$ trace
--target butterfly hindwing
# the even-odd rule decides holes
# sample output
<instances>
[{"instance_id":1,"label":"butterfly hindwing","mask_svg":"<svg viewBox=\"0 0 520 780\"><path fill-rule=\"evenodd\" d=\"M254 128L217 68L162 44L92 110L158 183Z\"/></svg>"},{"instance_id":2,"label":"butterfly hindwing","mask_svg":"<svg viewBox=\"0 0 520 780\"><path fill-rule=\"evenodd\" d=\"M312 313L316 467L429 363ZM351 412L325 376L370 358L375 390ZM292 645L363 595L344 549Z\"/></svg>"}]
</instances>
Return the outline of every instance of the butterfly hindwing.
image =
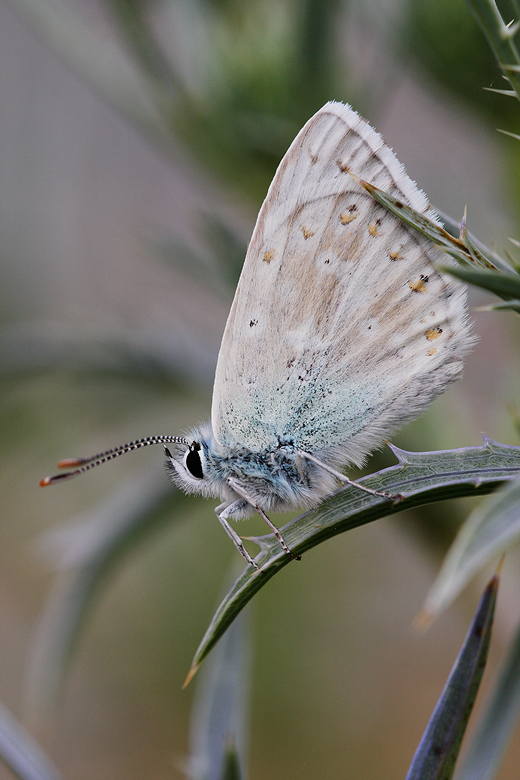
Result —
<instances>
[{"instance_id":1,"label":"butterfly hindwing","mask_svg":"<svg viewBox=\"0 0 520 780\"><path fill-rule=\"evenodd\" d=\"M220 348L213 395L212 424L216 439L226 445L240 444L253 451L272 450L287 442L309 452L338 452L340 460L358 463L385 436L416 415L460 374L463 356L471 344L463 286L437 270L434 263L447 258L439 249L377 204L349 174L349 170L435 220L426 200L382 139L351 107L331 102L312 117L297 136L279 166L259 214Z\"/></svg>"}]
</instances>

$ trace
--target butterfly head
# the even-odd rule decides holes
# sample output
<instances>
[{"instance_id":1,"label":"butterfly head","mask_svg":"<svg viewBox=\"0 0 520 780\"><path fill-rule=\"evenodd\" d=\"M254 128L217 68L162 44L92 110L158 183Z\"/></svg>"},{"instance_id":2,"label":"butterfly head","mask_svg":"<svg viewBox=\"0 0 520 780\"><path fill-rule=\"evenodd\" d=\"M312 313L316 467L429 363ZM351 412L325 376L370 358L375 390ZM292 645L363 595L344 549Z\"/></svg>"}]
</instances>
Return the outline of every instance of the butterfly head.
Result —
<instances>
[{"instance_id":1,"label":"butterfly head","mask_svg":"<svg viewBox=\"0 0 520 780\"><path fill-rule=\"evenodd\" d=\"M189 437L170 448L165 445L166 467L168 474L173 482L186 493L193 494L200 494L206 497L218 498L222 496L224 482L215 463L215 444L210 426L205 426L200 430L192 431Z\"/></svg>"}]
</instances>

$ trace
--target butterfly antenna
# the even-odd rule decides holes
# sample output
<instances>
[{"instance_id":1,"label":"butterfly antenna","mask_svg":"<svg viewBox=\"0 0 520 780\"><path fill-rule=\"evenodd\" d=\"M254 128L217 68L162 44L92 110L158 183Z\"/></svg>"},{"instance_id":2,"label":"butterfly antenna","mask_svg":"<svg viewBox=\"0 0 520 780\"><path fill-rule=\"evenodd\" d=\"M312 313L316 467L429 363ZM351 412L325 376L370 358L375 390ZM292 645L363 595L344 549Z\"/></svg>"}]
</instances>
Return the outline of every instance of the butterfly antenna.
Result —
<instances>
[{"instance_id":1,"label":"butterfly antenna","mask_svg":"<svg viewBox=\"0 0 520 780\"><path fill-rule=\"evenodd\" d=\"M189 441L182 437L164 435L162 436L153 436L139 439L95 455L87 458L73 458L61 460L57 465L58 468L73 469L73 470L53 476L47 477L41 480L40 485L43 487L70 479L79 475L97 466L105 463L119 456L140 448L152 445L173 443L190 445Z\"/></svg>"}]
</instances>

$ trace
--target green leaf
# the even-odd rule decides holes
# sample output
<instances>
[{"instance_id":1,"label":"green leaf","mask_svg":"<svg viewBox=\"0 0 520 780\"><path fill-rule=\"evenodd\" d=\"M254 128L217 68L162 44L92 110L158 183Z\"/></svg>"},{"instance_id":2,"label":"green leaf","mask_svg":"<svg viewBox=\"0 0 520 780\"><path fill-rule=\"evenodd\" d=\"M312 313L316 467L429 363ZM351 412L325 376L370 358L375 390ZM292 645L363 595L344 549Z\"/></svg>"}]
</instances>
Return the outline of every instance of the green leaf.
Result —
<instances>
[{"instance_id":1,"label":"green leaf","mask_svg":"<svg viewBox=\"0 0 520 780\"><path fill-rule=\"evenodd\" d=\"M517 24L509 26L503 20L499 10L494 0L465 0L477 22L481 28L496 59L510 85L514 90L518 99L520 99L520 59L515 45L514 38L518 30Z\"/></svg>"},{"instance_id":2,"label":"green leaf","mask_svg":"<svg viewBox=\"0 0 520 780\"><path fill-rule=\"evenodd\" d=\"M479 271L468 268L450 266L443 269L460 279L473 285L489 291L506 300L515 300L520 298L520 275L502 272Z\"/></svg>"},{"instance_id":3,"label":"green leaf","mask_svg":"<svg viewBox=\"0 0 520 780\"><path fill-rule=\"evenodd\" d=\"M181 513L167 511L186 498L180 494L158 473L133 479L122 488L99 510L89 513L63 528L49 533L45 536L46 546L59 556L59 572L38 623L30 654L27 679L28 703L31 718L37 722L55 701L63 683L64 675L95 596L121 557L165 522L171 522L171 517L180 518Z\"/></svg>"},{"instance_id":4,"label":"green leaf","mask_svg":"<svg viewBox=\"0 0 520 780\"><path fill-rule=\"evenodd\" d=\"M281 529L284 538L295 555L301 555L326 540L356 527L403 510L449 498L481 495L489 492L520 473L520 448L498 444L485 437L482 447L435 452L410 453L391 446L400 463L358 481L368 486L392 494L404 494L403 500L395 503L366 494L354 487L344 487L324 500L319 507L296 518ZM254 538L262 548L255 560L261 570L248 566L236 581L217 610L195 654L187 682L193 677L202 661L250 599L276 574L293 560L285 555L274 534Z\"/></svg>"},{"instance_id":5,"label":"green leaf","mask_svg":"<svg viewBox=\"0 0 520 780\"><path fill-rule=\"evenodd\" d=\"M427 621L444 609L451 603L479 569L505 551L520 538L520 479L517 478L498 491L474 511L463 524L447 554L437 578L426 599L423 612Z\"/></svg>"},{"instance_id":6,"label":"green leaf","mask_svg":"<svg viewBox=\"0 0 520 780\"><path fill-rule=\"evenodd\" d=\"M250 620L246 610L235 622L209 661L197 683L190 728L190 757L187 775L193 780L238 780L242 777L239 766L246 766L246 748L249 717L248 707L250 674Z\"/></svg>"},{"instance_id":7,"label":"green leaf","mask_svg":"<svg viewBox=\"0 0 520 780\"><path fill-rule=\"evenodd\" d=\"M0 706L0 757L19 780L61 780L61 776L41 747L37 744L27 731L1 703Z\"/></svg>"},{"instance_id":8,"label":"green leaf","mask_svg":"<svg viewBox=\"0 0 520 780\"><path fill-rule=\"evenodd\" d=\"M457 776L459 780L492 780L520 717L520 628L509 649L508 654L498 679L488 697L485 709L474 731L471 742Z\"/></svg>"},{"instance_id":9,"label":"green leaf","mask_svg":"<svg viewBox=\"0 0 520 780\"><path fill-rule=\"evenodd\" d=\"M485 591L478 609L463 645L417 750L405 780L451 780L462 740L475 700L487 659L498 586L498 577L494 576Z\"/></svg>"}]
</instances>

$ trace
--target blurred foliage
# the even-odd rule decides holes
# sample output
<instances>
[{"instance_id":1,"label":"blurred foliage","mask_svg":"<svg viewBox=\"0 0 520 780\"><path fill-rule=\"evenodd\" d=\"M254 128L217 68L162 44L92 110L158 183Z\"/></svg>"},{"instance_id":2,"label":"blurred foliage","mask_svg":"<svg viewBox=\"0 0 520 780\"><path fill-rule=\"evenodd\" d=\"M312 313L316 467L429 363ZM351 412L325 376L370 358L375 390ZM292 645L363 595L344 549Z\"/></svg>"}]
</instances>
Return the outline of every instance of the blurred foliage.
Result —
<instances>
[{"instance_id":1,"label":"blurred foliage","mask_svg":"<svg viewBox=\"0 0 520 780\"><path fill-rule=\"evenodd\" d=\"M199 159L251 196L258 201L264 196L277 165L298 130L311 115L339 92L343 95L349 76L343 71L341 88L337 81L339 49L330 43L336 39L331 33L338 18L338 2L310 0L299 3L270 0L260 3L229 0L221 3L208 3L205 10L212 23L206 39L208 69L202 76L196 92L184 97L175 108L173 117L175 130Z\"/></svg>"},{"instance_id":2,"label":"blurred foliage","mask_svg":"<svg viewBox=\"0 0 520 780\"><path fill-rule=\"evenodd\" d=\"M10 0L11 4L60 55L120 113L171 158L178 144L189 151L207 177L218 176L246 206L261 202L281 157L304 122L329 99L347 100L363 113L374 113L382 102L391 100L394 72L412 68L476 111L489 121L514 129L519 110L514 101L482 91L484 86L503 86L498 67L467 7L455 0L426 3L419 0L391 4L333 0L183 0L163 2L144 0L107 0L102 4L117 32L117 40L105 39L83 17L81 8L46 0ZM148 405L165 407L165 391L186 390L187 377L201 386L211 381L207 363L197 354L189 355L173 334L118 331L110 326L88 329L59 324L53 331L36 322L33 328L16 328L3 332L0 355L8 440L39 425L36 412L24 410L19 398L10 408L8 397L24 377L57 375L57 386L67 371L91 383L99 376L135 387L144 375L149 390ZM113 562L167 521L176 499L164 496L160 487L142 488L138 479L91 514L63 529L57 536L62 571L40 626L40 637L46 633L33 658L35 698L55 695L47 689L58 686L85 613ZM233 288L245 252L242 238L218 217L208 213L199 219L206 249L199 253L164 236L151 238L149 248L169 265L224 299ZM432 532L428 540L439 542L439 527L454 524L444 503L422 515ZM124 390L118 387L108 411L99 412L98 428L105 430L116 415L125 416ZM70 442L70 433L57 410L56 437ZM505 294L515 309L517 278L511 278ZM205 575L212 586L219 570L212 556ZM231 747L228 753L228 776L234 776L235 757ZM118 63L119 41L124 41L125 66ZM492 290L497 278L491 273L481 286ZM48 418L39 427L48 437L52 425ZM511 172L520 158L511 145ZM141 491L144 510L131 489ZM54 625L47 617L58 604ZM125 500L133 509L126 513Z\"/></svg>"},{"instance_id":3,"label":"blurred foliage","mask_svg":"<svg viewBox=\"0 0 520 780\"><path fill-rule=\"evenodd\" d=\"M478 111L486 121L515 123L517 109L508 101L493 98L482 87L503 86L501 75L493 54L487 45L483 34L469 13L467 5L461 0L438 0L434 3L422 3L415 0L405 0L405 37L414 66L421 65L423 77L434 79L449 93Z\"/></svg>"},{"instance_id":4,"label":"blurred foliage","mask_svg":"<svg viewBox=\"0 0 520 780\"><path fill-rule=\"evenodd\" d=\"M483 595L458 657L454 665L419 745L405 780L451 780L454 772L461 744L474 704L486 663L491 635L499 578L495 576L490 582Z\"/></svg>"}]
</instances>

